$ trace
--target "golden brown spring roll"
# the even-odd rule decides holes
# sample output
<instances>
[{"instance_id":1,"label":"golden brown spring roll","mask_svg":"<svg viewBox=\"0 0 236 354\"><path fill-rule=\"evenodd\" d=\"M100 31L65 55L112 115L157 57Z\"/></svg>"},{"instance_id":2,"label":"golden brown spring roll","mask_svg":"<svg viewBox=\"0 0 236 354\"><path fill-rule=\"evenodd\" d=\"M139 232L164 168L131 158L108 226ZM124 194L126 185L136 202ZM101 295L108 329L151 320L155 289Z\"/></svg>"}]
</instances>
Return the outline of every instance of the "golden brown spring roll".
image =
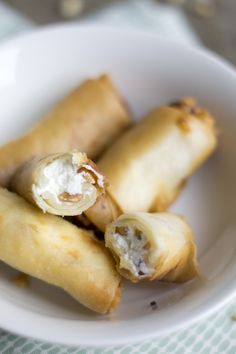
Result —
<instances>
[{"instance_id":1,"label":"golden brown spring roll","mask_svg":"<svg viewBox=\"0 0 236 354\"><path fill-rule=\"evenodd\" d=\"M88 154L89 158L93 159L100 155L103 150L130 124L130 118L128 112L109 77L103 74L99 79L86 81L58 103L46 116L46 117L33 126L30 131L20 138L4 145L0 149L0 186L7 186L10 179L20 165L35 157L41 157L53 153L77 149Z\"/></svg>"},{"instance_id":2,"label":"golden brown spring roll","mask_svg":"<svg viewBox=\"0 0 236 354\"><path fill-rule=\"evenodd\" d=\"M195 277L198 273L198 268L196 258L196 248L193 239L192 232L189 226L183 218L177 215L170 213L150 213L134 212L136 213L125 214L121 215L117 220L107 226L105 237L106 245L112 252L117 263L117 269L124 277L134 282L145 280L160 280L176 282L185 282Z\"/></svg>"},{"instance_id":3,"label":"golden brown spring roll","mask_svg":"<svg viewBox=\"0 0 236 354\"><path fill-rule=\"evenodd\" d=\"M91 233L75 226L61 218L48 214L43 214L40 210L29 203L19 196L4 189L0 188L0 260L18 270L63 289L82 304L92 310L102 314L113 310L120 301L121 293L121 278L115 269L114 262L109 252L103 244L94 239Z\"/></svg>"},{"instance_id":4,"label":"golden brown spring roll","mask_svg":"<svg viewBox=\"0 0 236 354\"><path fill-rule=\"evenodd\" d=\"M118 217L122 212L121 210L116 203L112 198L110 198L108 190L106 188L106 194L101 195L97 200L97 202L91 207L84 212L85 215L88 220L97 227L100 231L104 232L107 225Z\"/></svg>"},{"instance_id":5,"label":"golden brown spring roll","mask_svg":"<svg viewBox=\"0 0 236 354\"><path fill-rule=\"evenodd\" d=\"M52 154L40 159L33 159L21 167L15 174L11 183L11 188L24 198L36 205L45 212L63 216L70 216L79 215L93 205L97 199L105 190L105 179L103 175L99 173L96 166L92 161L88 159L86 154L76 151L66 153Z\"/></svg>"},{"instance_id":6,"label":"golden brown spring roll","mask_svg":"<svg viewBox=\"0 0 236 354\"><path fill-rule=\"evenodd\" d=\"M166 106L155 109L142 120L125 133L106 151L98 162L99 168L109 180L108 195L110 201L116 206L117 216L122 212L145 211L163 211L173 202L181 190L185 181L212 153L216 147L217 143L214 121L208 112L197 107L195 101L186 98L175 106ZM107 211L98 206L99 201L86 212L87 217L95 224L104 230L109 220Z\"/></svg>"}]
</instances>

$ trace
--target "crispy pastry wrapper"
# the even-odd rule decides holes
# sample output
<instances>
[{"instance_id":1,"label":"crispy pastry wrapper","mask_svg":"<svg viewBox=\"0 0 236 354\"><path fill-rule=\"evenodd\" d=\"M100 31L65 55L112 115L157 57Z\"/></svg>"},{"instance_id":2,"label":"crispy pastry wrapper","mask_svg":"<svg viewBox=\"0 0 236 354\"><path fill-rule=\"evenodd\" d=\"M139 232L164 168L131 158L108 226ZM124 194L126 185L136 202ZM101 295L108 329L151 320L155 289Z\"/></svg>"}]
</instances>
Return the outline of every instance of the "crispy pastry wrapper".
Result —
<instances>
[{"instance_id":1,"label":"crispy pastry wrapper","mask_svg":"<svg viewBox=\"0 0 236 354\"><path fill-rule=\"evenodd\" d=\"M150 213L137 212L122 215L116 220L107 226L105 237L106 246L111 250L117 263L117 268L121 275L134 282L145 280L160 280L174 282L186 282L198 275L198 266L196 258L196 248L191 229L183 217L170 213Z\"/></svg>"},{"instance_id":2,"label":"crispy pastry wrapper","mask_svg":"<svg viewBox=\"0 0 236 354\"><path fill-rule=\"evenodd\" d=\"M109 198L120 212L146 211L164 211L177 197L184 185L186 180L215 150L217 143L216 131L213 119L208 112L198 107L195 101L191 99L185 99L173 106L165 106L155 109L118 139L102 156L98 162L99 168L109 180L109 186L107 191ZM96 214L90 220L96 223L98 219L105 220L101 228L105 230L107 218L106 209L100 215ZM90 210L99 210L98 201Z\"/></svg>"},{"instance_id":3,"label":"crispy pastry wrapper","mask_svg":"<svg viewBox=\"0 0 236 354\"><path fill-rule=\"evenodd\" d=\"M118 305L121 295L121 278L115 268L114 261L109 252L100 241L95 240L92 233L77 227L73 225L61 218L48 214L43 214L40 210L17 195L2 188L0 190L0 260L20 271L63 289L82 304L90 309L99 313L104 314L112 310Z\"/></svg>"},{"instance_id":4,"label":"crispy pastry wrapper","mask_svg":"<svg viewBox=\"0 0 236 354\"><path fill-rule=\"evenodd\" d=\"M86 218L100 230L104 232L107 225L114 220L122 213L121 209L117 206L116 202L110 197L106 189L106 193L102 195L98 198L96 202L93 206L86 210L84 214L85 214Z\"/></svg>"},{"instance_id":5,"label":"crispy pastry wrapper","mask_svg":"<svg viewBox=\"0 0 236 354\"><path fill-rule=\"evenodd\" d=\"M70 216L79 215L93 205L101 194L105 192L106 181L103 175L99 173L95 164L88 158L86 154L76 151L65 153L52 154L42 158L34 159L28 162L19 169L14 176L11 183L11 188L24 198L36 205L45 212L57 215L66 216Z\"/></svg>"},{"instance_id":6,"label":"crispy pastry wrapper","mask_svg":"<svg viewBox=\"0 0 236 354\"><path fill-rule=\"evenodd\" d=\"M93 159L98 157L103 151L130 123L130 118L127 109L119 95L111 80L108 75L104 75L99 78L94 80L87 80L61 100L44 118L34 125L32 129L23 136L0 147L0 186L8 186L10 179L17 169L27 161L35 157L42 157L49 154L77 149L88 154L89 158Z\"/></svg>"}]
</instances>

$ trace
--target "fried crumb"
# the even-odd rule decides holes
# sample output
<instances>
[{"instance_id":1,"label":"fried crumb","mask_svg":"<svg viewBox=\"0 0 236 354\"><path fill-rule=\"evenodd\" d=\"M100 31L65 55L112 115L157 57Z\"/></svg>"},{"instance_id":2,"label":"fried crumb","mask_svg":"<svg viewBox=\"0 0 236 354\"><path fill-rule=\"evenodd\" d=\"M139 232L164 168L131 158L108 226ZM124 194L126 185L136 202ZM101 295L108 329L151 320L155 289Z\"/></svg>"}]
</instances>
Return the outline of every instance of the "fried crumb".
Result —
<instances>
[{"instance_id":1,"label":"fried crumb","mask_svg":"<svg viewBox=\"0 0 236 354\"><path fill-rule=\"evenodd\" d=\"M236 314L235 312L232 316L232 320L235 321L236 321Z\"/></svg>"},{"instance_id":2,"label":"fried crumb","mask_svg":"<svg viewBox=\"0 0 236 354\"><path fill-rule=\"evenodd\" d=\"M152 310L156 310L158 307L157 302L155 301L151 301L149 305L152 309Z\"/></svg>"},{"instance_id":3,"label":"fried crumb","mask_svg":"<svg viewBox=\"0 0 236 354\"><path fill-rule=\"evenodd\" d=\"M19 287L24 288L29 287L30 283L30 278L27 274L21 273L20 273L11 280L13 284Z\"/></svg>"}]
</instances>

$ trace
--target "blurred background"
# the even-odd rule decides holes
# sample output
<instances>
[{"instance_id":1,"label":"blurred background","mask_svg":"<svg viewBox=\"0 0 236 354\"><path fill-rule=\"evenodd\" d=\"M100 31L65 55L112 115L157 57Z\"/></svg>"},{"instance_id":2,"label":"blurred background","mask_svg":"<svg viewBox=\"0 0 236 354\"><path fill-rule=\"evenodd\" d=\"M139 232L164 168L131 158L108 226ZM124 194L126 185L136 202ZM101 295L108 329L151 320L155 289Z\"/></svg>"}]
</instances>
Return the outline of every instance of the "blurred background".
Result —
<instances>
[{"instance_id":1,"label":"blurred background","mask_svg":"<svg viewBox=\"0 0 236 354\"><path fill-rule=\"evenodd\" d=\"M75 21L79 23L95 23L101 25L107 25L137 28L149 31L153 31L168 38L172 38L189 44L198 45L202 44L223 56L236 66L236 27L235 23L236 13L236 0L42 0L38 1L34 0L0 0L0 40L3 40L20 32L42 25L59 22L68 22Z\"/></svg>"}]
</instances>

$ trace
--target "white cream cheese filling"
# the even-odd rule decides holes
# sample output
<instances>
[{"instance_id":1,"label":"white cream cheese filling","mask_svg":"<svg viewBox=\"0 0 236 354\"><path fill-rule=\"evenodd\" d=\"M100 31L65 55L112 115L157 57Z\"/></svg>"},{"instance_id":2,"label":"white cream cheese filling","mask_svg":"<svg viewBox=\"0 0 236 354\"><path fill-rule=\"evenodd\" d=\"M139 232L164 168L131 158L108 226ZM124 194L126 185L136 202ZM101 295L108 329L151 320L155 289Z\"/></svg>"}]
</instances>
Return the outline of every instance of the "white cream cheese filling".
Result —
<instances>
[{"instance_id":1,"label":"white cream cheese filling","mask_svg":"<svg viewBox=\"0 0 236 354\"><path fill-rule=\"evenodd\" d=\"M112 240L118 253L120 260L120 265L132 272L135 276L140 277L145 276L149 274L151 270L147 263L149 251L149 244L145 236L142 232L131 226L120 227L116 227L115 231L112 235L113 240Z\"/></svg>"},{"instance_id":2,"label":"white cream cheese filling","mask_svg":"<svg viewBox=\"0 0 236 354\"><path fill-rule=\"evenodd\" d=\"M64 195L73 196L81 196L81 198L85 196L90 196L94 193L95 187L95 183L97 182L99 186L102 187L104 182L103 181L103 177L99 174L89 165L82 165L78 167L78 164L73 163L73 159L70 155L65 157L56 159L49 163L45 168L41 170L41 173L37 183L35 186L35 190L38 195L45 199L50 199L54 200L58 203L72 202L72 199L67 201L66 198L63 200L59 197ZM92 173L97 177L97 181L93 177ZM85 170L93 171L91 174ZM82 166L83 170L79 171Z\"/></svg>"}]
</instances>

